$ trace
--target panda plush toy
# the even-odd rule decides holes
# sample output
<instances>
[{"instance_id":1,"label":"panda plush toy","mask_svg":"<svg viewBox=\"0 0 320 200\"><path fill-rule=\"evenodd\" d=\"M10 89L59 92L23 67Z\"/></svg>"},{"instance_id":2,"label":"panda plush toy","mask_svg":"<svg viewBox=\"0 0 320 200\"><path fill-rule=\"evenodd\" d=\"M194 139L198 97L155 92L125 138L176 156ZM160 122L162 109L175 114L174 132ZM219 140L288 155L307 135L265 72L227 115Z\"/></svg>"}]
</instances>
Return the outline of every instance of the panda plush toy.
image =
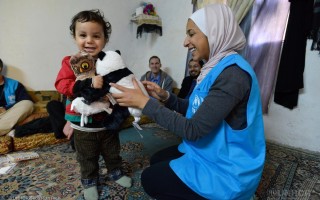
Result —
<instances>
[{"instance_id":1,"label":"panda plush toy","mask_svg":"<svg viewBox=\"0 0 320 200\"><path fill-rule=\"evenodd\" d=\"M93 102L99 101L103 97L110 93L122 93L117 89L110 86L109 83L116 83L122 86L129 88L134 88L133 81L132 81L134 77L137 81L139 86L145 95L149 95L148 94L143 85L126 66L121 56L117 52L113 51L109 51L103 52L103 51L99 53L98 58L96 62L96 74L103 76L103 89L97 89L91 88L89 92L87 90L82 96L83 99L79 100L75 99L72 103L72 108L76 110L81 113L81 108L86 106L86 110L95 110ZM133 125L137 128L141 130L138 123L143 112L140 109L129 107L128 110L130 114L134 117ZM110 94L108 96L112 104L115 104L114 100ZM102 112L106 110L103 108L100 111ZM86 115L91 113L85 113Z\"/></svg>"},{"instance_id":2,"label":"panda plush toy","mask_svg":"<svg viewBox=\"0 0 320 200\"><path fill-rule=\"evenodd\" d=\"M86 101L84 97L76 97L72 102L71 106L71 110L75 110L76 112L81 113L81 120L80 125L83 126L88 122L88 116L105 111L110 114L111 114L112 110L110 107L110 102L105 99L102 98L94 102L93 102L89 105L85 103ZM89 54L81 51L71 57L69 62L72 69L76 77L76 81L83 80L95 76L96 70L93 57Z\"/></svg>"}]
</instances>

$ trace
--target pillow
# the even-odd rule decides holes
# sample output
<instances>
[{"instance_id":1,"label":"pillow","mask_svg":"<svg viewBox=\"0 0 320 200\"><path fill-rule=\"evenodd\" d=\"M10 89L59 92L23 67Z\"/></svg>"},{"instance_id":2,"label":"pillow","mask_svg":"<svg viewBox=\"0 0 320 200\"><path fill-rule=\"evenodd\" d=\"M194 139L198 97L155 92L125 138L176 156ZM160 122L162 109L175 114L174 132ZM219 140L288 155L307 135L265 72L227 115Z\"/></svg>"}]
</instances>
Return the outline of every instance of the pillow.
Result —
<instances>
[{"instance_id":1,"label":"pillow","mask_svg":"<svg viewBox=\"0 0 320 200\"><path fill-rule=\"evenodd\" d=\"M48 102L49 102L52 100L56 100L61 101L63 96L56 91L52 90L45 90L43 91L28 91L28 93L31 97L34 102L34 109L33 113L36 113L47 112L46 107Z\"/></svg>"},{"instance_id":2,"label":"pillow","mask_svg":"<svg viewBox=\"0 0 320 200\"><path fill-rule=\"evenodd\" d=\"M9 136L1 136L0 139L0 155L3 154L5 154L11 152L13 149L13 142L11 137Z\"/></svg>"},{"instance_id":3,"label":"pillow","mask_svg":"<svg viewBox=\"0 0 320 200\"><path fill-rule=\"evenodd\" d=\"M35 103L40 102L48 102L52 100L61 100L61 96L57 91L51 90L45 90L43 91L28 91L28 93L31 97L32 99Z\"/></svg>"},{"instance_id":4,"label":"pillow","mask_svg":"<svg viewBox=\"0 0 320 200\"><path fill-rule=\"evenodd\" d=\"M56 144L64 142L67 142L68 140L67 138L63 139L56 139L54 135L54 133L38 133L36 134L24 137L18 138L13 138L14 144L14 151L26 150L43 146Z\"/></svg>"}]
</instances>

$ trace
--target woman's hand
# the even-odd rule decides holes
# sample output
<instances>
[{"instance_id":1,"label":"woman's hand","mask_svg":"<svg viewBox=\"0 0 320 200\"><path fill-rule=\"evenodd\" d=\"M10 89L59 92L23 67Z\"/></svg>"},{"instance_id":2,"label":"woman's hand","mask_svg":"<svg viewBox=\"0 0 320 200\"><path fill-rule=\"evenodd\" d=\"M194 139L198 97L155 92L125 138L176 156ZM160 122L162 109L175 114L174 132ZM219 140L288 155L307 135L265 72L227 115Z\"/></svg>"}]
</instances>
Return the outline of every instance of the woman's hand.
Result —
<instances>
[{"instance_id":1,"label":"woman's hand","mask_svg":"<svg viewBox=\"0 0 320 200\"><path fill-rule=\"evenodd\" d=\"M134 89L127 88L114 83L110 83L110 86L114 87L122 92L123 93L113 93L112 95L116 100L120 106L133 107L137 108L142 109L144 108L149 99L149 97L144 94L140 88L134 77L133 80Z\"/></svg>"},{"instance_id":2,"label":"woman's hand","mask_svg":"<svg viewBox=\"0 0 320 200\"><path fill-rule=\"evenodd\" d=\"M167 100L169 98L169 94L166 90L162 89L159 85L153 82L147 81L142 81L142 82L150 96L151 96L157 99L162 102Z\"/></svg>"}]
</instances>

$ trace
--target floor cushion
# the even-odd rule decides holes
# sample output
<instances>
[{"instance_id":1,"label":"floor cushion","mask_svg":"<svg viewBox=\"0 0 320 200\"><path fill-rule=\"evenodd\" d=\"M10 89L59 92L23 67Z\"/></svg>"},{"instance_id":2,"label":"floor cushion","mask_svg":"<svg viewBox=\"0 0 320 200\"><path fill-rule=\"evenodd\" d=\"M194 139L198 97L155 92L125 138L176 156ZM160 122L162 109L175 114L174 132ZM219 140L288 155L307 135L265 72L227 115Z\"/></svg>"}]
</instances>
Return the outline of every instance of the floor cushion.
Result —
<instances>
[{"instance_id":1,"label":"floor cushion","mask_svg":"<svg viewBox=\"0 0 320 200\"><path fill-rule=\"evenodd\" d=\"M12 151L13 149L13 142L11 137L9 136L1 136L0 139L0 155L3 154L5 154Z\"/></svg>"}]
</instances>

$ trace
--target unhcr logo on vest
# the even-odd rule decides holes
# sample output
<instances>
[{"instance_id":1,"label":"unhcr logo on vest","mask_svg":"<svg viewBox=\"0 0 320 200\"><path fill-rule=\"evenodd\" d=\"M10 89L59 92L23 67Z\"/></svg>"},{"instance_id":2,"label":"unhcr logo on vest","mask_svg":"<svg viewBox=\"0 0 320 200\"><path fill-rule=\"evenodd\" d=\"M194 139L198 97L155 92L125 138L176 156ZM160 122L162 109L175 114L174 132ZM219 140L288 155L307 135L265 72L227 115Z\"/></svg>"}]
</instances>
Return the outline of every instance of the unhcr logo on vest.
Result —
<instances>
[{"instance_id":1,"label":"unhcr logo on vest","mask_svg":"<svg viewBox=\"0 0 320 200\"><path fill-rule=\"evenodd\" d=\"M196 94L193 100L192 105L192 113L194 114L197 110L203 101L204 99L203 97L199 96Z\"/></svg>"}]
</instances>

